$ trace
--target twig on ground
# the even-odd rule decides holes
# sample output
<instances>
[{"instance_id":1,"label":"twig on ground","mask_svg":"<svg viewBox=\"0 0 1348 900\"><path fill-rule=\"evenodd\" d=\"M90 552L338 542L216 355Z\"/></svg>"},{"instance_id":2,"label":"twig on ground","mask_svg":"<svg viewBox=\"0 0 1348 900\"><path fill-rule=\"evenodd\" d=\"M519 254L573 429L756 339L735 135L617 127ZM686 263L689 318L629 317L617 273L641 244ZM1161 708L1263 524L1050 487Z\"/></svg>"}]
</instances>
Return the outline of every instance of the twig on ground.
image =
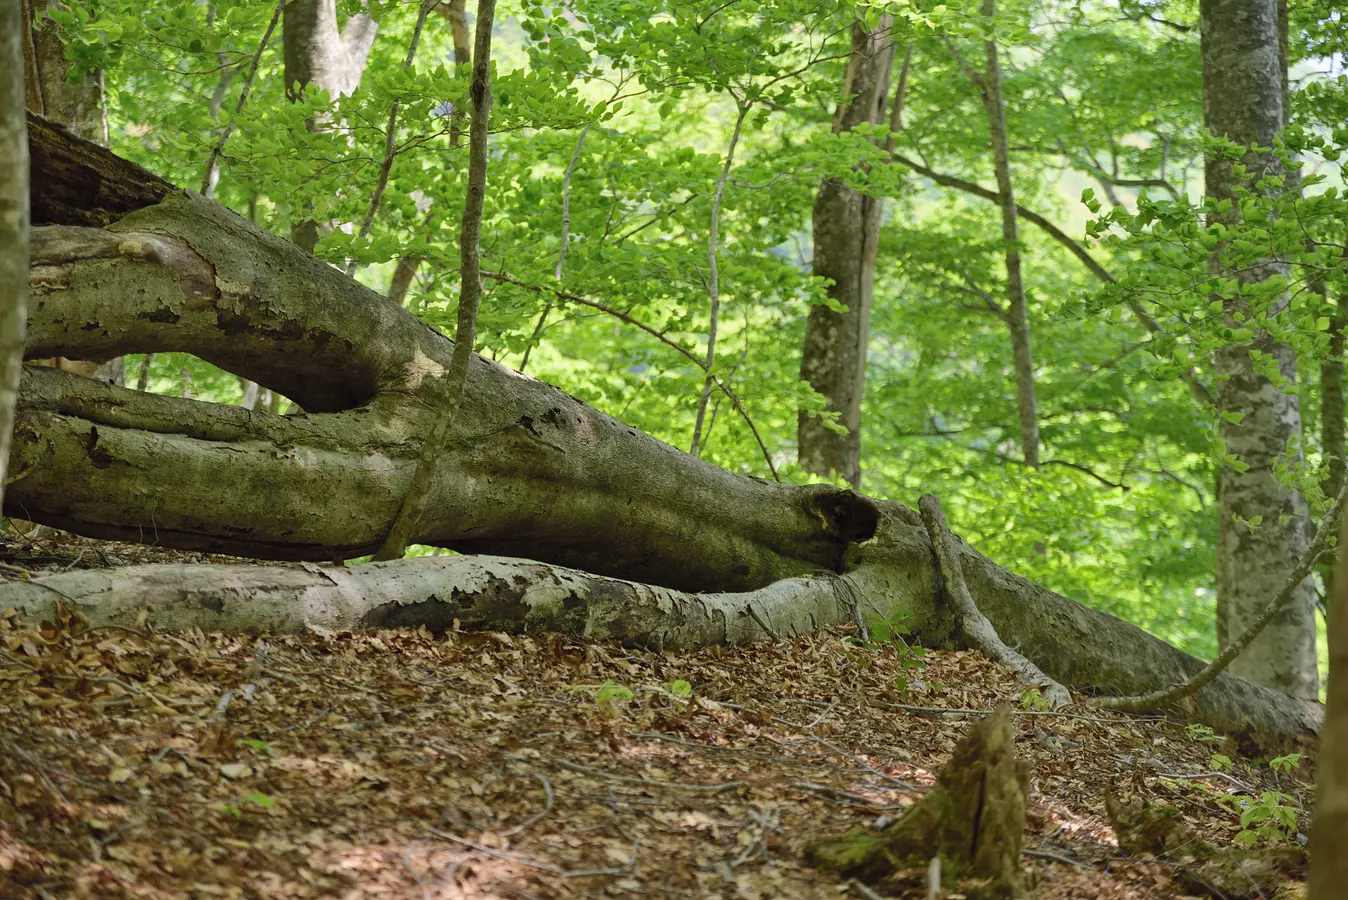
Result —
<instances>
[{"instance_id":1,"label":"twig on ground","mask_svg":"<svg viewBox=\"0 0 1348 900\"><path fill-rule=\"evenodd\" d=\"M746 787L745 783L737 780L715 785L696 785L677 782L661 781L632 776L619 775L579 764L563 759L552 760L558 767L574 772L602 777L607 780L670 789L717 794Z\"/></svg>"},{"instance_id":2,"label":"twig on ground","mask_svg":"<svg viewBox=\"0 0 1348 900\"><path fill-rule=\"evenodd\" d=\"M1022 848L1022 855L1039 858L1047 859L1060 862L1090 871L1095 871L1094 867L1088 864L1054 852L1027 848Z\"/></svg>"},{"instance_id":3,"label":"twig on ground","mask_svg":"<svg viewBox=\"0 0 1348 900\"><path fill-rule=\"evenodd\" d=\"M949 528L939 501L933 494L924 494L919 502L919 509L937 557L946 597L956 611L964 637L987 657L1011 669L1018 679L1029 685L1042 688L1043 698L1054 709L1071 704L1071 697L1066 688L1045 674L1035 663L1003 642L991 623L978 608L965 581L955 539Z\"/></svg>"},{"instance_id":4,"label":"twig on ground","mask_svg":"<svg viewBox=\"0 0 1348 900\"><path fill-rule=\"evenodd\" d=\"M515 826L500 832L504 836L512 836L521 832L544 818L552 810L554 802L554 793L550 783L546 777L538 773L533 773L534 777L542 784L545 794L545 802L544 809Z\"/></svg>"}]
</instances>

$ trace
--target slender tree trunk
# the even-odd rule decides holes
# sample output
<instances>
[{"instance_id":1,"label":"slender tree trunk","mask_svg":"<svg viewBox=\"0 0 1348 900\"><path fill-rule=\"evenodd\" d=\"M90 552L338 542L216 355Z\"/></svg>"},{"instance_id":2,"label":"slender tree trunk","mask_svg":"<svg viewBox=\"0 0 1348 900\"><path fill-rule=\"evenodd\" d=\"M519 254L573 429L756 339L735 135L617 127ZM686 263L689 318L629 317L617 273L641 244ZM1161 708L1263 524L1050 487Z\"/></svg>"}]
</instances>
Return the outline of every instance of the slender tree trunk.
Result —
<instances>
[{"instance_id":1,"label":"slender tree trunk","mask_svg":"<svg viewBox=\"0 0 1348 900\"><path fill-rule=\"evenodd\" d=\"M798 422L798 459L803 469L816 475L839 475L856 488L860 483L860 426L877 242L872 236L881 227L882 199L859 192L839 179L828 179L821 185L813 209L813 273L830 281L828 296L847 308L839 313L820 305L810 309L802 354L801 378L827 399L826 410L839 413L839 423L847 432L840 434L827 427L820 417L801 411ZM891 15L882 15L876 29L870 32L859 22L853 25L851 56L846 71L843 95L832 123L835 134L851 130L860 124L882 124L894 54Z\"/></svg>"},{"instance_id":2,"label":"slender tree trunk","mask_svg":"<svg viewBox=\"0 0 1348 900\"><path fill-rule=\"evenodd\" d=\"M1304 551L1309 539L1309 510L1296 490L1279 482L1276 469L1290 451L1292 465L1300 462L1299 452L1288 443L1301 436L1299 399L1260 374L1246 346L1229 346L1217 351L1213 365L1219 379L1220 434L1227 452L1236 455L1244 471L1223 465L1219 475L1219 520L1217 633L1220 646L1244 630L1278 588L1278 582ZM1272 147L1285 123L1278 0L1202 0L1200 7L1201 48L1205 120L1212 133L1247 146ZM1300 698L1318 697L1312 586L1304 581L1285 610L1232 665L1233 673ZM1214 221L1239 221L1236 188L1241 185L1232 160L1215 153L1205 162L1206 186L1209 201L1232 200L1232 211L1214 215ZM1287 272L1286 263L1274 259L1228 273L1221 259L1227 248L1219 245L1209 267L1249 285ZM1296 383L1296 360L1291 348L1260 332L1252 345L1274 359L1287 382ZM1246 185L1252 190L1263 175L1283 173L1272 151L1251 150L1239 162L1249 170ZM1222 298L1228 323L1236 325L1235 314L1248 312L1240 298ZM1276 314L1284 315L1285 299Z\"/></svg>"},{"instance_id":3,"label":"slender tree trunk","mask_svg":"<svg viewBox=\"0 0 1348 900\"><path fill-rule=\"evenodd\" d=\"M366 14L350 16L342 29L338 29L336 0L291 0L285 5L282 23L286 90L294 98L310 87L325 91L333 98L353 93L358 86L377 30L377 24ZM306 218L292 225L292 240L311 254L320 237L319 224Z\"/></svg>"},{"instance_id":4,"label":"slender tree trunk","mask_svg":"<svg viewBox=\"0 0 1348 900\"><path fill-rule=\"evenodd\" d=\"M1342 751L1348 744L1348 578L1344 577L1348 570L1340 559L1330 596L1328 620L1329 671L1324 725L1321 735L1321 747L1327 751L1320 754L1316 771L1316 800L1311 838L1310 900L1336 900L1343 895L1343 886L1348 883L1348 855L1342 851L1348 844L1348 754ZM1339 540L1339 554L1348 544L1348 523Z\"/></svg>"},{"instance_id":5,"label":"slender tree trunk","mask_svg":"<svg viewBox=\"0 0 1348 900\"><path fill-rule=\"evenodd\" d=\"M482 295L480 240L487 181L489 116L493 100L490 75L490 52L496 0L478 0L474 62L470 92L472 107L469 148L470 160L465 202L460 231L460 260L461 282L454 343L450 364L443 378L443 395L437 417L424 443L398 512L375 558L380 561L401 558L423 517L438 458L443 454L446 439L462 404L474 351L477 317ZM426 10L423 6L417 29L422 25Z\"/></svg>"},{"instance_id":6,"label":"slender tree trunk","mask_svg":"<svg viewBox=\"0 0 1348 900\"><path fill-rule=\"evenodd\" d=\"M1321 444L1326 463L1326 469L1323 487L1326 496L1336 496L1343 483L1345 475L1345 458L1348 454L1345 444L1345 411L1344 376L1345 333L1348 323L1345 319L1341 296L1336 302L1330 320L1329 345L1327 353L1321 364L1320 376L1321 388Z\"/></svg>"},{"instance_id":7,"label":"slender tree trunk","mask_svg":"<svg viewBox=\"0 0 1348 900\"><path fill-rule=\"evenodd\" d=\"M447 3L441 2L435 9L450 25L456 67L472 65L472 44L467 22L465 0L451 0ZM420 257L409 256L398 259L387 294L389 299L400 305L406 305L408 292L423 261ZM458 148L461 138L464 115L463 110L455 109L451 115L450 147ZM426 227L430 225L433 213L427 208Z\"/></svg>"},{"instance_id":8,"label":"slender tree trunk","mask_svg":"<svg viewBox=\"0 0 1348 900\"><path fill-rule=\"evenodd\" d=\"M1037 469L1039 465L1039 438L1033 364L1019 241L1017 208L1010 171L1009 143L996 40L987 40L985 70L979 85L990 133L1001 212L1008 296L1006 320L1011 336L1018 404L1018 413L1023 457L1027 465ZM981 13L991 22L995 16L995 0L985 0Z\"/></svg>"},{"instance_id":9,"label":"slender tree trunk","mask_svg":"<svg viewBox=\"0 0 1348 900\"><path fill-rule=\"evenodd\" d=\"M29 209L28 186L29 173L23 43L30 37L25 7L13 0L0 1L0 500L7 480L10 445L25 342L29 252Z\"/></svg>"}]
</instances>

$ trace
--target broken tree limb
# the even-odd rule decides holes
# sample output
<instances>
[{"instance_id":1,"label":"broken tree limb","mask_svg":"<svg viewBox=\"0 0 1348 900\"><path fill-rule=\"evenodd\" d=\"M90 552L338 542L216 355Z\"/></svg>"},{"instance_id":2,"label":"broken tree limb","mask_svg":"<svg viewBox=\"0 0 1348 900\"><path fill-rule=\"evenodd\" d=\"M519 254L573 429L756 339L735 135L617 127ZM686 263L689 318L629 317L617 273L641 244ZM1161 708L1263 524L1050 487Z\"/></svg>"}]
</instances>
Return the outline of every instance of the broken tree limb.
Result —
<instances>
[{"instance_id":1,"label":"broken tree limb","mask_svg":"<svg viewBox=\"0 0 1348 900\"><path fill-rule=\"evenodd\" d=\"M788 636L812 632L819 626L846 620L845 578L865 586L867 575L789 578L755 591L694 594L524 560L489 556L434 556L352 566L306 564L300 565L162 564L64 573L0 586L0 611L13 607L28 620L56 620L58 605L84 614L92 627L134 625L144 610L155 627L246 633L334 632L424 626L436 632L452 628L456 620L466 629L532 633L556 633L663 649L690 649L715 644L733 646L768 637L763 615Z\"/></svg>"},{"instance_id":2,"label":"broken tree limb","mask_svg":"<svg viewBox=\"0 0 1348 900\"><path fill-rule=\"evenodd\" d=\"M1138 696L1097 698L1091 705L1132 713L1148 712L1190 696L1222 672L1263 630L1282 611L1304 579L1310 576L1318 562L1330 551L1326 546L1331 536L1336 533L1348 492L1348 485L1344 485L1321 521L1313 540L1291 571L1278 594L1258 617L1208 665L1183 683Z\"/></svg>"},{"instance_id":3,"label":"broken tree limb","mask_svg":"<svg viewBox=\"0 0 1348 900\"><path fill-rule=\"evenodd\" d=\"M943 582L945 596L953 605L960 624L960 630L970 646L1011 670L1022 683L1042 689L1042 695L1051 708L1056 709L1071 704L1071 697L1066 688L1048 676L1032 661L1006 644L1000 637L992 624L978 608L965 581L955 542L938 499L933 494L924 494L919 501L919 509L936 555Z\"/></svg>"}]
</instances>

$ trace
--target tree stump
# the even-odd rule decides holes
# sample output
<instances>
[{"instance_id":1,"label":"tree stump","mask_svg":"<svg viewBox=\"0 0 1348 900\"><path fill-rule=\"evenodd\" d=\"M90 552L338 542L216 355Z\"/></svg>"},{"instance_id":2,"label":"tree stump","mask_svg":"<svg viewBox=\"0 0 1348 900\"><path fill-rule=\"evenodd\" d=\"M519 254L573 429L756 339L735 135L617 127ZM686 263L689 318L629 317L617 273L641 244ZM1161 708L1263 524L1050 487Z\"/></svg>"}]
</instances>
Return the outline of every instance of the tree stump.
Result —
<instances>
[{"instance_id":1,"label":"tree stump","mask_svg":"<svg viewBox=\"0 0 1348 900\"><path fill-rule=\"evenodd\" d=\"M860 828L816 843L806 853L812 864L875 884L898 870L928 865L932 857L940 857L940 870L950 878L977 880L964 891L970 897L998 898L1023 896L1019 865L1028 787L1028 768L1014 753L1010 710L1002 708L971 728L958 745L929 794L890 825L874 834Z\"/></svg>"}]
</instances>

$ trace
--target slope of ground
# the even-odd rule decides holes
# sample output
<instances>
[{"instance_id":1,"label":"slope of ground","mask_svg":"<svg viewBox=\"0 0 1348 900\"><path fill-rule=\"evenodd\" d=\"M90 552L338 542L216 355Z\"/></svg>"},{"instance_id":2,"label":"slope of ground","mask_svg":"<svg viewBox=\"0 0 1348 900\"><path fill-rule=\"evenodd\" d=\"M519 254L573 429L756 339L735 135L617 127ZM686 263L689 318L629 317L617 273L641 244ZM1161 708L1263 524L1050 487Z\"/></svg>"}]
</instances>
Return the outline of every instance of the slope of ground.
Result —
<instances>
[{"instance_id":1,"label":"slope of ground","mask_svg":"<svg viewBox=\"0 0 1348 900\"><path fill-rule=\"evenodd\" d=\"M814 838L890 818L921 795L970 721L998 704L1030 701L1003 670L970 653L928 653L917 668L900 640L860 642L840 631L738 649L671 654L537 636L410 632L259 638L122 629L86 630L83 622L27 623L0 617L0 897L7 898L536 898L627 897L824 898L877 895L804 866L801 849ZM1215 843L1228 844L1239 829L1236 796L1278 789L1304 805L1301 786L1239 759L1228 772L1213 772L1212 754L1223 748L1176 724L1085 710L1047 713L1019 707L1017 750L1034 768L1024 870L1040 897L1161 898L1179 895L1169 863L1121 856L1103 816L1105 790L1177 805L1194 827ZM153 550L52 537L7 548L3 573L158 559ZM885 886L889 896L927 897L924 871Z\"/></svg>"}]
</instances>

